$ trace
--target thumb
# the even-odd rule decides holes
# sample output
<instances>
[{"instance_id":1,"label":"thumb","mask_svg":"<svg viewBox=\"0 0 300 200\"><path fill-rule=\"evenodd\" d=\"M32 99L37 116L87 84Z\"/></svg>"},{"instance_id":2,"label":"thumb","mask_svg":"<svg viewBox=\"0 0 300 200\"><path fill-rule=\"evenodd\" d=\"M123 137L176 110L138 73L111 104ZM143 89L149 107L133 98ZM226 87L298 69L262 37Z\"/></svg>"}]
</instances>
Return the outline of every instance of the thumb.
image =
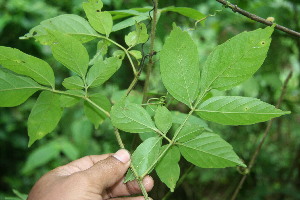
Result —
<instances>
[{"instance_id":1,"label":"thumb","mask_svg":"<svg viewBox=\"0 0 300 200\"><path fill-rule=\"evenodd\" d=\"M102 191L112 186L117 183L117 182L123 178L130 165L130 155L128 151L124 149L121 149L111 156L105 159L98 162L93 166L86 170L82 172L87 174L87 176L90 181L101 191Z\"/></svg>"}]
</instances>

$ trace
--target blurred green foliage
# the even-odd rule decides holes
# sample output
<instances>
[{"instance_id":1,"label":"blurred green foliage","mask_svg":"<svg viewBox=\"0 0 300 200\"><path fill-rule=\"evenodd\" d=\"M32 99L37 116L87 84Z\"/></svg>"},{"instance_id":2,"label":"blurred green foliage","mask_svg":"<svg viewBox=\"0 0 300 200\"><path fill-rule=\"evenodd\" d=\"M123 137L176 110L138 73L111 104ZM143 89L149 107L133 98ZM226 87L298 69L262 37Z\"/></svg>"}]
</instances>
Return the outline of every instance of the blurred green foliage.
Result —
<instances>
[{"instance_id":1,"label":"blurred green foliage","mask_svg":"<svg viewBox=\"0 0 300 200\"><path fill-rule=\"evenodd\" d=\"M283 82L290 70L293 70L293 76L289 83L285 97L281 107L285 110L291 110L292 114L276 119L261 153L238 198L246 200L261 199L282 199L293 200L300 199L300 131L300 39L292 37L279 31L275 31L267 59L262 67L253 78L227 93L231 95L242 95L252 97L258 97L264 101L275 104L279 97ZM22 200L22 195L11 189L15 189L23 193L28 193L36 180L45 173L58 166L83 156L93 154L100 154L117 151L118 147L113 134L111 123L107 120L97 129L85 118L81 104L64 112L62 120L56 130L29 149L27 147L28 140L26 126L27 118L35 100L32 98L23 105L15 108L0 108L0 153L1 157L0 174L0 197L18 195ZM61 81L68 71L61 68L59 64L54 61L48 48L40 45L31 40L17 40L41 21L65 13L83 14L81 7L82 0L0 0L0 45L14 47L38 57L43 58L53 66L57 77L61 77ZM191 33L198 46L202 63L214 47L242 31L251 30L265 26L248 19L223 7L215 1L175 0L159 1L159 7L176 6L192 7L207 15L216 14L207 19L204 26L200 25L194 26L195 21L174 13L167 12L161 15L157 27L157 38L154 50L159 51L174 22L186 29L195 28ZM237 169L207 169L193 168L181 185L175 191L169 199L211 200L229 199L241 176ZM241 8L265 18L271 16L275 18L275 22L300 32L300 2L296 0L256 0L252 1L242 0L232 0L231 3L238 4ZM210 127L231 143L239 156L248 162L262 136L266 123L249 126L221 126L211 123ZM132 78L130 68L122 67L104 87L99 89L114 102L122 94L122 90L127 88ZM103 0L106 10L116 10L137 7L151 6L152 1L130 0ZM154 98L160 94L165 94L159 75L159 66L155 66L151 80L150 91ZM167 193L167 189L158 182L151 195L155 199L162 199L161 193ZM123 134L127 148L134 147L135 143L132 135ZM112 36L119 42L124 44L122 37L130 31L126 29ZM184 112L188 110L183 106L174 101L169 107L178 109ZM142 74L140 84L135 88L140 92L146 75ZM86 45L90 52L95 52L93 41ZM141 98L141 93L135 91L132 98ZM181 165L188 171L189 165L182 160ZM223 93L214 91L212 95Z\"/></svg>"}]
</instances>

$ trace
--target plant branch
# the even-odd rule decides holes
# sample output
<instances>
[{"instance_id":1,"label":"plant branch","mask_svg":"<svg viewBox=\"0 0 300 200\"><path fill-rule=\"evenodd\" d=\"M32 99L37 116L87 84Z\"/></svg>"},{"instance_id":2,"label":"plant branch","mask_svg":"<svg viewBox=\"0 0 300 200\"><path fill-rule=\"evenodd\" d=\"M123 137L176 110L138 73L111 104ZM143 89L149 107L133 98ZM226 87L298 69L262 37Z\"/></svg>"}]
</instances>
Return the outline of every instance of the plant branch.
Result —
<instances>
[{"instance_id":1,"label":"plant branch","mask_svg":"<svg viewBox=\"0 0 300 200\"><path fill-rule=\"evenodd\" d=\"M148 194L143 184L142 180L139 176L135 168L132 164L130 164L130 168L132 171L136 179L141 190L143 195L145 198L145 200L149 200ZM119 148L125 149L125 146L122 140L118 129L116 128L115 127L114 132L116 137L119 145L121 147Z\"/></svg>"},{"instance_id":2,"label":"plant branch","mask_svg":"<svg viewBox=\"0 0 300 200\"><path fill-rule=\"evenodd\" d=\"M248 165L248 171L251 172L252 167L253 167L256 160L268 135L270 131L274 119L273 119L269 121L263 135L263 137L260 142L251 158L251 159ZM284 95L285 95L288 83L292 76L292 71L290 71L290 72L285 80L282 88L280 97L277 102L276 107L277 108L279 108L283 100ZM247 174L245 174L241 179L234 192L231 198L231 200L235 200L247 177Z\"/></svg>"},{"instance_id":3,"label":"plant branch","mask_svg":"<svg viewBox=\"0 0 300 200\"><path fill-rule=\"evenodd\" d=\"M254 14L246 11L240 8L236 5L230 3L230 2L223 0L215 0L218 2L222 4L226 7L230 8L233 12L236 12L240 14L245 16L246 17L258 22L269 26L273 25L273 22L269 21ZM300 37L300 33L298 32L283 26L276 24L275 28L279 30L294 36L299 37Z\"/></svg>"},{"instance_id":4,"label":"plant branch","mask_svg":"<svg viewBox=\"0 0 300 200\"><path fill-rule=\"evenodd\" d=\"M150 39L150 48L149 63L147 64L146 71L146 77L143 90L143 99L142 103L146 103L147 102L149 85L150 81L150 78L152 70L154 64L153 60L154 50L154 45L156 33L156 28L158 12L158 0L153 0L153 16L151 28Z\"/></svg>"}]
</instances>

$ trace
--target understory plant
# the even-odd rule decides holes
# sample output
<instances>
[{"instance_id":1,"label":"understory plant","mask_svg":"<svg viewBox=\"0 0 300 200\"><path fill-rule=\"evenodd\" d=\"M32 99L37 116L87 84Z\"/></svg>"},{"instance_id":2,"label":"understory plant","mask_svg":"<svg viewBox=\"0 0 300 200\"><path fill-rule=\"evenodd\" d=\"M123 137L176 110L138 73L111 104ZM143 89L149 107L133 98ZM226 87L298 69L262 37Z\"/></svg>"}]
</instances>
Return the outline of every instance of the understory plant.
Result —
<instances>
[{"instance_id":1,"label":"understory plant","mask_svg":"<svg viewBox=\"0 0 300 200\"><path fill-rule=\"evenodd\" d=\"M197 46L190 34L193 30L184 30L174 23L173 29L164 42L162 49L152 50L150 44L150 52L145 53L144 46L149 40L152 45L155 37L155 29L149 35L148 26L141 21L148 20L152 21L155 27L158 16L167 12L175 12L201 22L207 17L194 9L180 7L154 8L156 17L151 14L152 8L142 8L126 10L103 11L103 3L99 0L90 0L81 4L88 19L72 14L65 14L43 21L37 26L30 30L22 39L34 38L40 44L49 46L55 59L71 71L72 76L65 78L60 84L55 77L52 67L44 61L13 48L0 46L0 107L12 107L20 105L35 93L40 92L35 104L32 109L28 119L29 146L53 131L60 121L64 110L76 105L82 103L85 115L97 128L105 119L109 118L114 128L117 141L121 148L126 148L122 140L122 134L138 134L142 141L132 154L132 163L126 175L125 182L137 179L146 200L148 195L140 181L154 170L160 179L173 191L180 176L180 169L179 162L182 157L194 165L204 168L247 167L235 153L231 145L224 140L216 133L208 127L204 120L226 125L248 125L266 121L290 112L277 109L272 105L255 98L236 96L214 96L212 90L218 90L223 91L228 90L242 83L251 77L262 65L267 55L270 44L274 26L239 34L215 48L210 54L204 63L200 63L200 58ZM146 99L143 103L138 104L131 101L128 97L134 89L148 58L151 62L147 65L153 65L152 57L159 61L161 79L166 90L164 95ZM110 99L97 90L123 66L128 63L133 72L134 78L124 94L113 106ZM124 36L125 47L112 39L111 35L115 32L132 26L136 28ZM168 106L174 99L189 108L189 113L181 113L170 111ZM97 40L97 52L91 57L83 44L93 40ZM112 45L120 49L112 53ZM61 88L61 83L65 90L56 89ZM120 20L114 25L114 20Z\"/></svg>"}]
</instances>

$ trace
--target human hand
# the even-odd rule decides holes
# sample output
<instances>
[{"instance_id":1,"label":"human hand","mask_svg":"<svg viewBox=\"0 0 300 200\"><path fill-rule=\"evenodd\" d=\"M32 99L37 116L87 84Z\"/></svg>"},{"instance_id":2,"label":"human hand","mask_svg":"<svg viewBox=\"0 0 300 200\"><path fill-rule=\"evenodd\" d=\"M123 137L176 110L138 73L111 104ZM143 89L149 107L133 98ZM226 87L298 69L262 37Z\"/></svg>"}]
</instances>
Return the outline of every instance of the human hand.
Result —
<instances>
[{"instance_id":1,"label":"human hand","mask_svg":"<svg viewBox=\"0 0 300 200\"><path fill-rule=\"evenodd\" d=\"M130 155L127 150L121 149L114 154L110 154L87 156L55 169L44 175L34 186L28 196L28 200L105 200L109 199L120 200L144 200L143 196L135 197L123 197L141 193L138 183L134 181L123 183L123 179L126 172L130 165ZM143 180L143 183L147 191L151 190L154 184L153 180L150 176L146 176Z\"/></svg>"}]
</instances>

